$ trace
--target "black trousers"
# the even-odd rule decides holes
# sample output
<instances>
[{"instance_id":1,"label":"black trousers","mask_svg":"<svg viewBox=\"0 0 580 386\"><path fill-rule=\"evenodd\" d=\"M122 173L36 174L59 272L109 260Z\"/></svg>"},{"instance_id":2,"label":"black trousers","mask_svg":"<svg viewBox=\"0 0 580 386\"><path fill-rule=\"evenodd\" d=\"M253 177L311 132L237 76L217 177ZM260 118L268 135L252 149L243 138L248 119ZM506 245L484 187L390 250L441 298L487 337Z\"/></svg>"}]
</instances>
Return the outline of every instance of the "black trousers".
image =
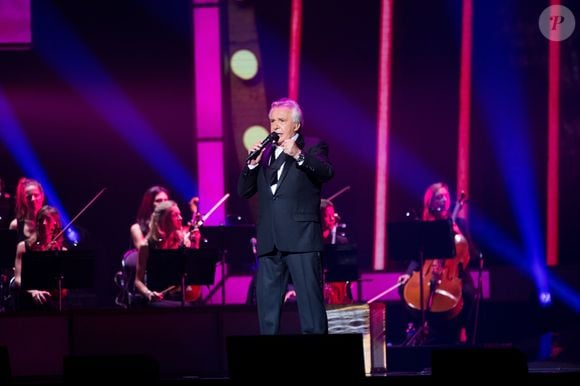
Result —
<instances>
[{"instance_id":1,"label":"black trousers","mask_svg":"<svg viewBox=\"0 0 580 386\"><path fill-rule=\"evenodd\" d=\"M260 256L257 277L257 302L260 331L262 335L273 335L279 333L281 311L290 274L291 275L296 295L302 334L326 334L328 330L328 324L323 296L322 261L320 252L294 253L288 253L277 251L273 255Z\"/></svg>"}]
</instances>

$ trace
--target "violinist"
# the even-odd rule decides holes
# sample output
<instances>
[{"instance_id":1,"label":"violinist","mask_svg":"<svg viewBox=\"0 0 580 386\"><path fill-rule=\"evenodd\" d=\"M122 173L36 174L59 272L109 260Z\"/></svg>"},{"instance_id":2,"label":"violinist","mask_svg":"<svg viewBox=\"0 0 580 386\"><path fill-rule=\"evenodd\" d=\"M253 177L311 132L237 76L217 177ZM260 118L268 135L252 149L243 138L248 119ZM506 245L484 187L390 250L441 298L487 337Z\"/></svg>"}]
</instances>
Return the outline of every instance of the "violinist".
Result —
<instances>
[{"instance_id":1,"label":"violinist","mask_svg":"<svg viewBox=\"0 0 580 386\"><path fill-rule=\"evenodd\" d=\"M341 245L348 244L349 240L343 233L338 231L340 216L336 213L334 205L332 201L328 199L321 199L320 209L321 213L321 222L323 242L326 245ZM324 290L324 299L326 304L352 304L353 301L350 282L328 282L325 277ZM294 289L289 289L285 295L285 302L295 300L296 294ZM289 284L289 288L293 287Z\"/></svg>"},{"instance_id":2,"label":"violinist","mask_svg":"<svg viewBox=\"0 0 580 386\"><path fill-rule=\"evenodd\" d=\"M468 317L474 296L473 282L467 270L468 265L470 260L468 242L455 222L455 218L462 204L462 200L459 200L452 214L450 210L451 200L448 186L444 183L438 182L429 186L424 193L422 216L422 221L451 220L453 229L456 253L455 258L439 260L425 260L422 270L419 262L415 260L411 260L405 274L399 276L398 281L404 284L400 292L401 296L412 311L415 318L418 316L417 307L412 305L410 299L414 294L410 293L412 287L409 286L412 281L420 275L422 271L425 276L431 272L434 276L439 273L443 283L449 282L458 283L457 302L449 312L438 314L427 309L426 317L428 322L427 328L423 330L423 344L454 344L467 342ZM429 280L423 280L423 286L429 286Z\"/></svg>"},{"instance_id":3,"label":"violinist","mask_svg":"<svg viewBox=\"0 0 580 386\"><path fill-rule=\"evenodd\" d=\"M338 244L348 244L349 242L348 238L342 233L338 231L339 220L340 218L336 212L333 202L327 199L321 199L321 220L323 240L324 244L329 244L333 245ZM326 304L351 304L353 301L350 282L326 282L324 290L325 300Z\"/></svg>"},{"instance_id":4,"label":"violinist","mask_svg":"<svg viewBox=\"0 0 580 386\"><path fill-rule=\"evenodd\" d=\"M181 292L180 283L176 283L172 286L168 288L149 288L146 281L146 274L148 258L152 249L169 250L176 250L180 248L194 248L196 242L191 242L197 238L193 233L185 232L182 223L183 219L178 205L173 200L168 200L157 205L151 217L150 230L145 240L139 247L135 284L135 289L144 296L150 305L161 307L177 307L181 305ZM190 297L190 301L198 300Z\"/></svg>"},{"instance_id":5,"label":"violinist","mask_svg":"<svg viewBox=\"0 0 580 386\"><path fill-rule=\"evenodd\" d=\"M152 186L144 193L139 207L135 223L130 228L131 238L135 249L137 250L142 243L144 242L149 230L151 215L156 207L163 202L169 200L169 190L162 186Z\"/></svg>"},{"instance_id":6,"label":"violinist","mask_svg":"<svg viewBox=\"0 0 580 386\"><path fill-rule=\"evenodd\" d=\"M151 216L155 208L161 203L169 200L169 193L168 189L162 186L156 185L147 189L143 195L137 213L135 223L131 225L130 230L131 239L133 247L124 253L122 261L122 270L116 274L115 279L120 291L115 300L116 304L123 307L128 307L134 294L134 287L135 277L138 255L138 249L146 240L146 236L148 235Z\"/></svg>"},{"instance_id":7,"label":"violinist","mask_svg":"<svg viewBox=\"0 0 580 386\"><path fill-rule=\"evenodd\" d=\"M16 190L16 200L15 204L16 216L10 223L9 228L17 231L18 241L22 241L30 237L35 231L35 224L37 214L46 201L44 191L42 185L36 180L23 177L19 179Z\"/></svg>"},{"instance_id":8,"label":"violinist","mask_svg":"<svg viewBox=\"0 0 580 386\"><path fill-rule=\"evenodd\" d=\"M35 232L26 240L18 243L16 251L13 290L15 290L16 309L50 309L52 306L52 296L50 292L40 289L27 290L24 294L20 291L22 272L22 260L26 252L31 251L43 251L66 250L66 248L63 244L64 240L61 230L62 226L61 222L60 215L57 209L51 206L45 205L38 212L35 223Z\"/></svg>"}]
</instances>

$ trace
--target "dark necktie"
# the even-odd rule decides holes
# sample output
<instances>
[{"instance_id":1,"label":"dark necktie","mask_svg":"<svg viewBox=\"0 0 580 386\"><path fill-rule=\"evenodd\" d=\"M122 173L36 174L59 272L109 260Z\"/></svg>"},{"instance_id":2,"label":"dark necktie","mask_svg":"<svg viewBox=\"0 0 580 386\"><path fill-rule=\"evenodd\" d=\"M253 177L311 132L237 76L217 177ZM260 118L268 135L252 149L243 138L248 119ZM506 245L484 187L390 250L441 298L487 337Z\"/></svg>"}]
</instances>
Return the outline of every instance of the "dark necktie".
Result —
<instances>
[{"instance_id":1,"label":"dark necktie","mask_svg":"<svg viewBox=\"0 0 580 386\"><path fill-rule=\"evenodd\" d=\"M276 157L275 152L275 148L273 148L271 153L269 169L268 170L270 185L272 185L277 184L278 180L278 171L284 161L284 157L282 152L278 157Z\"/></svg>"}]
</instances>

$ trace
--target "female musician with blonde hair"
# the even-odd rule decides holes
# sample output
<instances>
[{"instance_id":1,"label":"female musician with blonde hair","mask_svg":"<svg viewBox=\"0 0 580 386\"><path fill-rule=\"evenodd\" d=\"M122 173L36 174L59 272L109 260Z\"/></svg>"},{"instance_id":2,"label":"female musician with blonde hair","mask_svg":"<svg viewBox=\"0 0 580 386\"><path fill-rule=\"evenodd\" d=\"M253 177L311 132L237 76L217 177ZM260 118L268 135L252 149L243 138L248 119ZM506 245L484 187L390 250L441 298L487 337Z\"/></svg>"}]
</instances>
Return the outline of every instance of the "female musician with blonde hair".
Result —
<instances>
[{"instance_id":1,"label":"female musician with blonde hair","mask_svg":"<svg viewBox=\"0 0 580 386\"><path fill-rule=\"evenodd\" d=\"M157 206L163 202L169 200L169 190L162 186L156 185L148 188L143 195L137 213L135 223L131 224L130 231L131 239L133 247L124 253L121 264L123 269L115 274L115 282L120 290L119 294L115 297L115 303L120 306L127 308L131 303L134 292L134 287L139 246L145 242L150 229L150 224L151 216Z\"/></svg>"},{"instance_id":2,"label":"female musician with blonde hair","mask_svg":"<svg viewBox=\"0 0 580 386\"><path fill-rule=\"evenodd\" d=\"M182 224L183 220L180 210L177 204L171 200L167 200L157 205L151 217L149 233L145 240L139 247L139 252L135 282L135 289L145 297L150 304L155 304L161 306L177 306L180 299L181 291L178 283L167 289L150 289L147 284L145 278L149 256L152 249L169 250L176 250L180 248L195 248L198 244L199 231L191 233L184 231ZM189 299L194 299L190 294Z\"/></svg>"},{"instance_id":3,"label":"female musician with blonde hair","mask_svg":"<svg viewBox=\"0 0 580 386\"><path fill-rule=\"evenodd\" d=\"M473 282L467 270L470 259L469 246L467 240L455 222L455 218L463 202L459 199L452 213L450 209L451 205L451 198L448 185L442 182L438 182L429 186L424 193L423 202L422 221L450 220L452 224L456 252L454 257L447 259L433 259L425 260L422 268L417 260L411 260L406 273L400 276L398 280L404 284L400 291L402 298L412 310L417 311L421 309L419 278L422 273L426 279L422 281L424 288L437 282L437 288L433 292L433 305L438 297L444 296L446 302L442 304L453 303L449 308L425 310L429 325L429 329L423 329L423 343L436 344L466 343L467 339L467 321L474 295ZM424 304L431 304L427 299L423 299ZM447 302L452 297L456 302ZM452 293L451 288L456 289L456 293Z\"/></svg>"}]
</instances>

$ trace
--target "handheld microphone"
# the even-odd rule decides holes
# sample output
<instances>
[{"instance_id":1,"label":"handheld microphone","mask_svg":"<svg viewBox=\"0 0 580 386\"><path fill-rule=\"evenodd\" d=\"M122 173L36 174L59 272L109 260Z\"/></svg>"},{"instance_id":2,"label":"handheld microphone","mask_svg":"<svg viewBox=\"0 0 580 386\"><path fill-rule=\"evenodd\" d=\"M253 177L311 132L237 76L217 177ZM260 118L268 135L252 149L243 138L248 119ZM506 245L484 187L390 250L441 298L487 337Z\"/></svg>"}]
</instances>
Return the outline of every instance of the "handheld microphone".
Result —
<instances>
[{"instance_id":1,"label":"handheld microphone","mask_svg":"<svg viewBox=\"0 0 580 386\"><path fill-rule=\"evenodd\" d=\"M255 150L250 152L246 158L246 162L256 158L260 153L265 146L271 142L277 143L279 139L279 134L275 132L272 132L259 144L259 148Z\"/></svg>"}]
</instances>

